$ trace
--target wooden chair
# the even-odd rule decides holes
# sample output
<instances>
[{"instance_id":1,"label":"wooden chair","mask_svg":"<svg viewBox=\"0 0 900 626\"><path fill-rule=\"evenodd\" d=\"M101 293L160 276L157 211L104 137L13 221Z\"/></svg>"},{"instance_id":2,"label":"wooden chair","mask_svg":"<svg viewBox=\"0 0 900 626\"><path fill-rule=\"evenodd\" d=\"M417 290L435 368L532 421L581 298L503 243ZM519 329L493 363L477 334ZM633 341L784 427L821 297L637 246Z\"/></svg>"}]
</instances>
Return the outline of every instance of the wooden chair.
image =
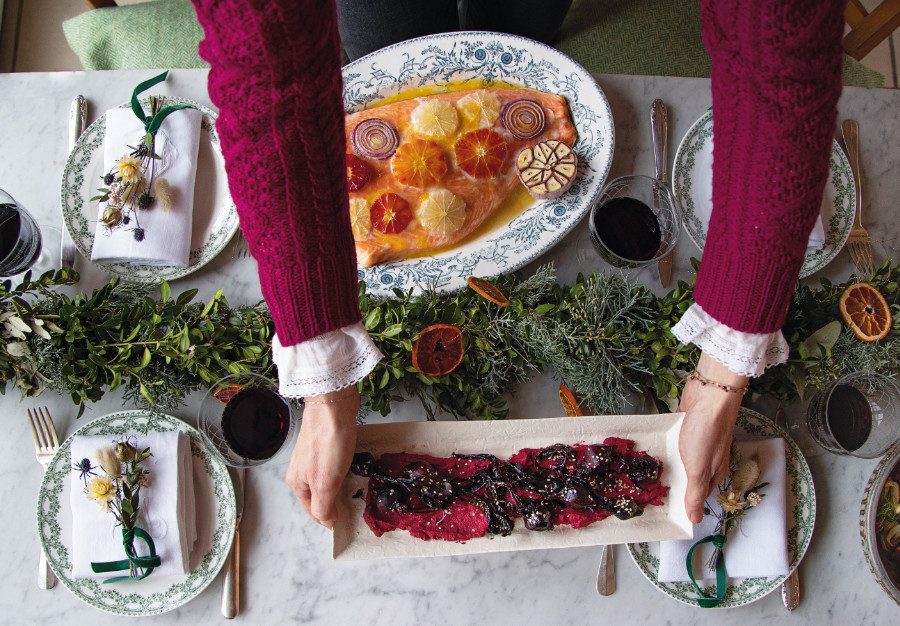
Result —
<instances>
[{"instance_id":1,"label":"wooden chair","mask_svg":"<svg viewBox=\"0 0 900 626\"><path fill-rule=\"evenodd\" d=\"M96 8L100 8L117 6L116 0L85 0L86 4L92 9Z\"/></svg>"},{"instance_id":2,"label":"wooden chair","mask_svg":"<svg viewBox=\"0 0 900 626\"><path fill-rule=\"evenodd\" d=\"M900 24L900 0L885 0L869 13L858 0L848 0L845 12L845 19L851 30L843 37L842 44L847 54L858 60L862 59L893 32Z\"/></svg>"}]
</instances>

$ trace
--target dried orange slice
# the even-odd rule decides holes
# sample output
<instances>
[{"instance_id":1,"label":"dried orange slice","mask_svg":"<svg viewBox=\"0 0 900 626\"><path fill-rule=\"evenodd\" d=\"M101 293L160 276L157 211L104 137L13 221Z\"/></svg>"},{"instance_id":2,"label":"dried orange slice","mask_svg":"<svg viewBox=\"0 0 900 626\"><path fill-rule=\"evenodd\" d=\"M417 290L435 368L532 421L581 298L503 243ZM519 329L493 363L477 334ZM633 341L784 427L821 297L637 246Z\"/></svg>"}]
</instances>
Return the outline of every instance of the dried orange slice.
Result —
<instances>
[{"instance_id":1,"label":"dried orange slice","mask_svg":"<svg viewBox=\"0 0 900 626\"><path fill-rule=\"evenodd\" d=\"M440 376L448 374L457 368L462 360L464 353L462 332L457 326L449 324L434 324L423 329L413 347L412 360L413 367L428 376Z\"/></svg>"},{"instance_id":2,"label":"dried orange slice","mask_svg":"<svg viewBox=\"0 0 900 626\"><path fill-rule=\"evenodd\" d=\"M401 145L394 154L390 163L391 171L396 180L406 185L422 188L435 184L441 180L449 169L447 160L441 147L436 142L419 139L413 139Z\"/></svg>"},{"instance_id":3,"label":"dried orange slice","mask_svg":"<svg viewBox=\"0 0 900 626\"><path fill-rule=\"evenodd\" d=\"M466 133L455 143L455 153L458 167L471 176L477 178L493 178L499 175L508 152L506 141L500 134L489 128L482 129Z\"/></svg>"},{"instance_id":4,"label":"dried orange slice","mask_svg":"<svg viewBox=\"0 0 900 626\"><path fill-rule=\"evenodd\" d=\"M492 283L484 279L477 277L471 276L467 278L467 284L471 289L484 298L504 308L509 305L509 300L501 290Z\"/></svg>"},{"instance_id":5,"label":"dried orange slice","mask_svg":"<svg viewBox=\"0 0 900 626\"><path fill-rule=\"evenodd\" d=\"M583 416L583 413L576 398L569 388L563 384L560 384L559 389L559 395L560 401L565 411L567 416Z\"/></svg>"},{"instance_id":6,"label":"dried orange slice","mask_svg":"<svg viewBox=\"0 0 900 626\"><path fill-rule=\"evenodd\" d=\"M215 389L212 393L213 396L222 403L226 404L241 390L242 386L238 384L231 384L229 385L221 386Z\"/></svg>"},{"instance_id":7,"label":"dried orange slice","mask_svg":"<svg viewBox=\"0 0 900 626\"><path fill-rule=\"evenodd\" d=\"M839 305L842 318L858 339L867 342L874 342L883 339L891 330L893 321L889 305L881 293L869 283L861 282L848 286L841 296Z\"/></svg>"}]
</instances>

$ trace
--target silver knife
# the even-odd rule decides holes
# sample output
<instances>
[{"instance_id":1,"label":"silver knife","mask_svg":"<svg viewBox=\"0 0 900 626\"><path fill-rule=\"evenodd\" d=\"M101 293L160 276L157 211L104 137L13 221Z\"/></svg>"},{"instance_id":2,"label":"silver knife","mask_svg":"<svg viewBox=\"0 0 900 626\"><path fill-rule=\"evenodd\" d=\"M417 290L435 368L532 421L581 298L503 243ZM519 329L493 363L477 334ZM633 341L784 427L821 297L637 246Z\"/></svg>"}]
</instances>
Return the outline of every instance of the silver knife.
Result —
<instances>
[{"instance_id":1,"label":"silver knife","mask_svg":"<svg viewBox=\"0 0 900 626\"><path fill-rule=\"evenodd\" d=\"M231 472L235 489L236 503L236 518L235 531L232 546L224 570L222 601L222 613L225 618L232 619L237 615L240 609L240 586L239 582L240 566L240 528L245 498L245 486L246 470L242 468L233 468Z\"/></svg>"},{"instance_id":2,"label":"silver knife","mask_svg":"<svg viewBox=\"0 0 900 626\"><path fill-rule=\"evenodd\" d=\"M601 557L598 573L597 582L597 590L600 595L607 596L614 594L616 590L616 577L614 545L608 544L602 546Z\"/></svg>"},{"instance_id":3,"label":"silver knife","mask_svg":"<svg viewBox=\"0 0 900 626\"><path fill-rule=\"evenodd\" d=\"M781 589L781 593L784 606L789 611L796 609L800 602L800 587L798 566L785 580ZM775 418L776 424L783 429L787 429L786 418L782 405L780 403L776 409Z\"/></svg>"},{"instance_id":4,"label":"silver knife","mask_svg":"<svg viewBox=\"0 0 900 626\"><path fill-rule=\"evenodd\" d=\"M77 95L71 104L69 116L69 153L70 155L78 139L81 135L86 127L87 112L87 104L84 95ZM61 228L61 267L73 268L75 260L76 248L72 240L65 222L64 216Z\"/></svg>"},{"instance_id":5,"label":"silver knife","mask_svg":"<svg viewBox=\"0 0 900 626\"><path fill-rule=\"evenodd\" d=\"M655 99L651 107L651 128L655 162L656 178L661 185L667 184L667 144L668 122L668 109L661 99ZM659 259L658 266L660 282L663 287L668 287L671 281L674 250Z\"/></svg>"}]
</instances>

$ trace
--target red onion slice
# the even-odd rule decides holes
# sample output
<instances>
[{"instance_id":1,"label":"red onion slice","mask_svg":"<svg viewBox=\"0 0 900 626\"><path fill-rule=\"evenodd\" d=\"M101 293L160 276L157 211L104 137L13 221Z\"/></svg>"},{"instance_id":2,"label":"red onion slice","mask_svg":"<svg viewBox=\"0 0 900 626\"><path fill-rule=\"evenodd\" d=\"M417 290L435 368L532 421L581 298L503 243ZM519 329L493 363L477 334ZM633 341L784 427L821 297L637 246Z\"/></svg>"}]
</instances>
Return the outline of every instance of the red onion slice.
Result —
<instances>
[{"instance_id":1,"label":"red onion slice","mask_svg":"<svg viewBox=\"0 0 900 626\"><path fill-rule=\"evenodd\" d=\"M383 160L393 155L399 144L399 138L396 128L386 121L378 118L371 118L362 121L353 129L351 136L351 143L358 154L368 158Z\"/></svg>"},{"instance_id":2,"label":"red onion slice","mask_svg":"<svg viewBox=\"0 0 900 626\"><path fill-rule=\"evenodd\" d=\"M542 133L545 128L545 114L540 104L533 100L524 98L514 100L505 104L501 112L501 123L516 139L525 140L531 139Z\"/></svg>"}]
</instances>

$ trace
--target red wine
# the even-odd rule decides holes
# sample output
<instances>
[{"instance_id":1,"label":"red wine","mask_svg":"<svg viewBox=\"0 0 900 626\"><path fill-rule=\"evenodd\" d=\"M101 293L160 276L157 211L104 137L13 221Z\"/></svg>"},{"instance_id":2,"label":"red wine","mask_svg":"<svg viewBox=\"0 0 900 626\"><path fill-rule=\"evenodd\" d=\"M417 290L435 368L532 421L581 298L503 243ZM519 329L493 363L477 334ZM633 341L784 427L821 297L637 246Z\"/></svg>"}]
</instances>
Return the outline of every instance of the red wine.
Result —
<instances>
[{"instance_id":1,"label":"red wine","mask_svg":"<svg viewBox=\"0 0 900 626\"><path fill-rule=\"evenodd\" d=\"M290 411L283 398L273 391L263 387L251 386L240 390L228 402L224 409L222 419L222 431L225 439L234 452L244 458L254 460L264 460L273 457L280 449L284 442L288 432L290 416Z\"/></svg>"},{"instance_id":2,"label":"red wine","mask_svg":"<svg viewBox=\"0 0 900 626\"><path fill-rule=\"evenodd\" d=\"M41 251L41 245L40 234L34 221L15 204L0 202L0 276L11 276L23 272L34 264Z\"/></svg>"},{"instance_id":3,"label":"red wine","mask_svg":"<svg viewBox=\"0 0 900 626\"><path fill-rule=\"evenodd\" d=\"M597 208L592 217L594 231L609 251L627 260L639 262L650 260L656 255L662 242L662 235L659 221L651 208L641 201L630 197L616 197Z\"/></svg>"},{"instance_id":4,"label":"red wine","mask_svg":"<svg viewBox=\"0 0 900 626\"><path fill-rule=\"evenodd\" d=\"M827 420L829 428L835 440L844 450L851 452L861 447L869 437L872 427L872 416L871 405L864 395L855 387L848 385L837 385L832 392L827 405Z\"/></svg>"}]
</instances>

